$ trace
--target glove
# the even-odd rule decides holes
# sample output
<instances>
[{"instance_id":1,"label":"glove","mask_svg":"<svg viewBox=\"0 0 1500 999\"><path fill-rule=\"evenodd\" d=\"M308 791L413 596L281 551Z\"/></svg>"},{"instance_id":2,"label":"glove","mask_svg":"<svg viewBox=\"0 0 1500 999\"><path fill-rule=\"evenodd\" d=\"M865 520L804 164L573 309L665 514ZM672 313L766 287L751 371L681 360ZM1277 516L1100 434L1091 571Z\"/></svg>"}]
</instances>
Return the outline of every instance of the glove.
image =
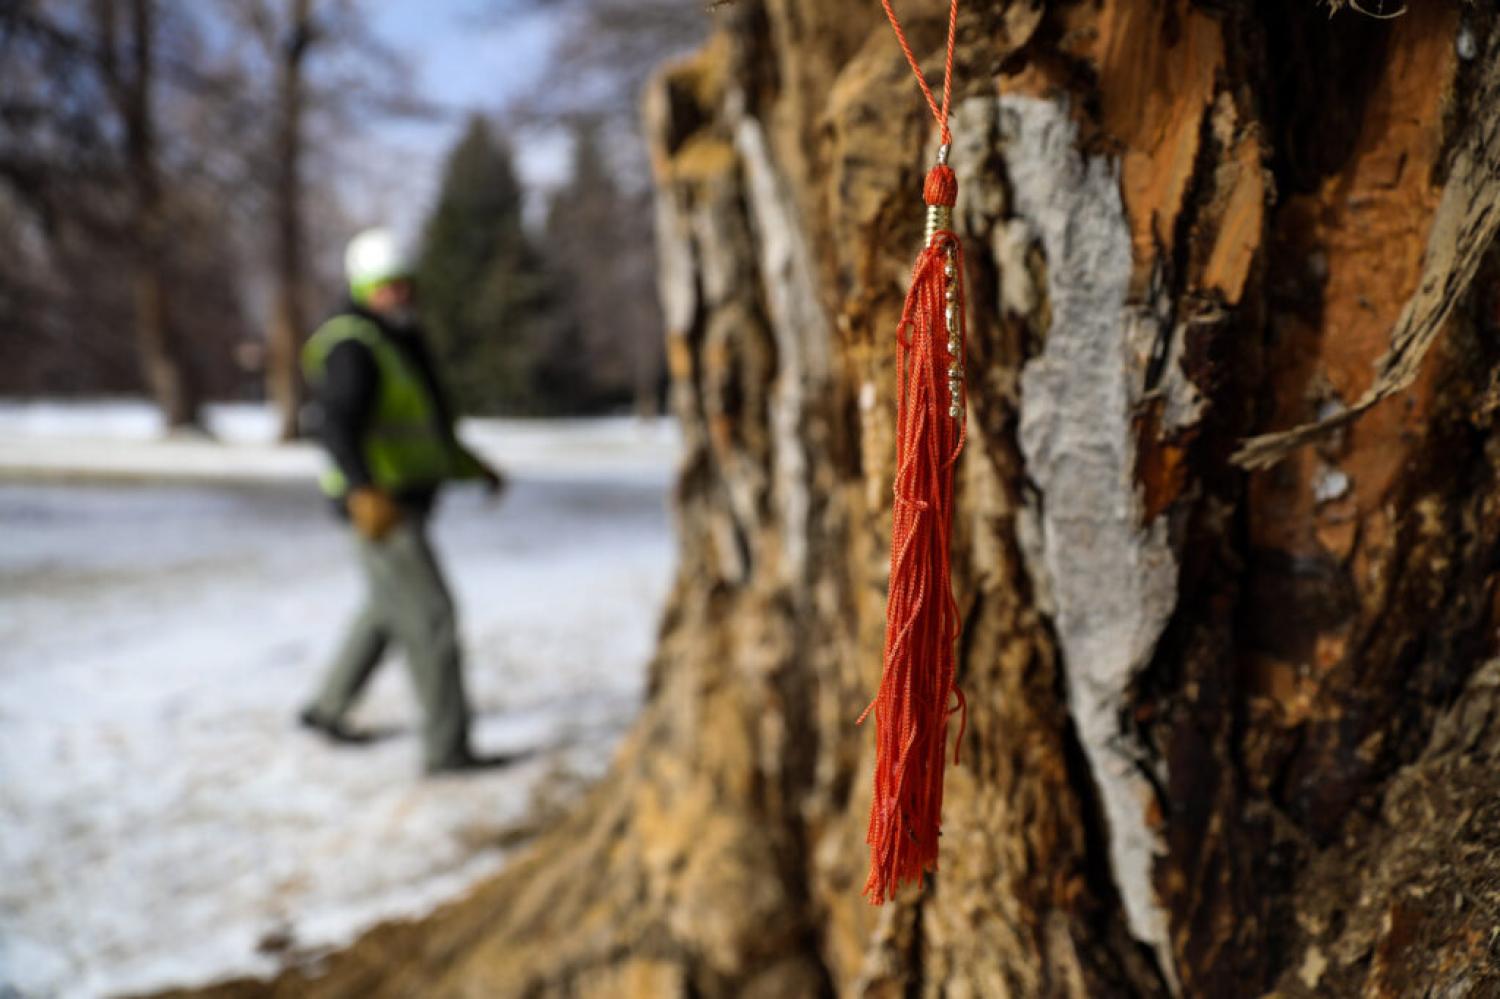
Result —
<instances>
[{"instance_id":1,"label":"glove","mask_svg":"<svg viewBox=\"0 0 1500 999\"><path fill-rule=\"evenodd\" d=\"M371 487L361 487L350 491L346 501L346 505L356 531L365 538L372 541L381 541L402 519L401 510L388 493Z\"/></svg>"}]
</instances>

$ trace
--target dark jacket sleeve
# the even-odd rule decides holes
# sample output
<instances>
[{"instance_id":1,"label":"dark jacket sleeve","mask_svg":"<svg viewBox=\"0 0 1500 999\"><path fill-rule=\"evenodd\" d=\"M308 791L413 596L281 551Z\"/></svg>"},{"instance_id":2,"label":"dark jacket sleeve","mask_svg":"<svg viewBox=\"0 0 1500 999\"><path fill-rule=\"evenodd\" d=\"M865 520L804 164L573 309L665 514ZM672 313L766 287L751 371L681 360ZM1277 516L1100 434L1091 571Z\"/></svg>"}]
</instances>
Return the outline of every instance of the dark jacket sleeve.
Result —
<instances>
[{"instance_id":1,"label":"dark jacket sleeve","mask_svg":"<svg viewBox=\"0 0 1500 999\"><path fill-rule=\"evenodd\" d=\"M441 427L451 436L457 419L446 385L438 373L435 360L424 335L409 335L403 342L410 358L427 387L436 410Z\"/></svg>"},{"instance_id":2,"label":"dark jacket sleeve","mask_svg":"<svg viewBox=\"0 0 1500 999\"><path fill-rule=\"evenodd\" d=\"M365 461L361 444L373 411L379 386L379 372L374 358L367 346L349 338L337 344L327 355L321 388L321 400L323 415L322 436L324 444L351 489L369 485L372 481Z\"/></svg>"}]
</instances>

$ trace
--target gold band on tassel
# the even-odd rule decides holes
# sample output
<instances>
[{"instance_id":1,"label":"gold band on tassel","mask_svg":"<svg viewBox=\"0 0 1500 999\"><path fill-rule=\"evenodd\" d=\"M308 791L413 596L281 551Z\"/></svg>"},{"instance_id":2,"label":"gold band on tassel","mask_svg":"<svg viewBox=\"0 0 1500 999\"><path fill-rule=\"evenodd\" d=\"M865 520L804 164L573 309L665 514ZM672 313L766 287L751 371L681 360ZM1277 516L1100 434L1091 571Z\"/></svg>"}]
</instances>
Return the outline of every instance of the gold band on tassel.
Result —
<instances>
[{"instance_id":1,"label":"gold band on tassel","mask_svg":"<svg viewBox=\"0 0 1500 999\"><path fill-rule=\"evenodd\" d=\"M939 231L951 231L953 223L953 207L945 205L928 205L927 209L924 239L924 245L930 245L933 237Z\"/></svg>"}]
</instances>

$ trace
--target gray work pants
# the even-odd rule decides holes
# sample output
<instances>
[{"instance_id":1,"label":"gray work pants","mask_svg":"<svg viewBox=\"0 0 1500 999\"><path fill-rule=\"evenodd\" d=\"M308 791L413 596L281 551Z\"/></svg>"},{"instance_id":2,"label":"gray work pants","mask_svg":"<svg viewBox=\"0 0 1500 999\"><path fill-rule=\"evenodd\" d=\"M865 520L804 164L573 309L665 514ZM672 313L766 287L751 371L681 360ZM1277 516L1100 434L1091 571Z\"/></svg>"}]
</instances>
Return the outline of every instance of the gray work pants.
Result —
<instances>
[{"instance_id":1,"label":"gray work pants","mask_svg":"<svg viewBox=\"0 0 1500 999\"><path fill-rule=\"evenodd\" d=\"M371 676L392 639L405 654L414 687L425 716L423 746L426 765L436 767L453 762L467 753L469 712L462 683L460 649L453 600L427 537L425 521L410 517L379 542L358 537L359 558L367 584L366 600L349 628L313 706L326 720L341 721Z\"/></svg>"}]
</instances>

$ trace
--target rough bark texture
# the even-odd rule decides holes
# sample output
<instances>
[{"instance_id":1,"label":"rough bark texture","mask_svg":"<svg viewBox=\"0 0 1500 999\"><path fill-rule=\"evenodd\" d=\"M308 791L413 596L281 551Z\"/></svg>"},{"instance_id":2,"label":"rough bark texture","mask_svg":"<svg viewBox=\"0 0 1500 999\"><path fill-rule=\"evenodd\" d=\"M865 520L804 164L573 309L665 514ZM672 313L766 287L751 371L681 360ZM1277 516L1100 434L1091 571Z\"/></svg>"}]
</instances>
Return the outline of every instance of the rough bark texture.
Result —
<instances>
[{"instance_id":1,"label":"rough bark texture","mask_svg":"<svg viewBox=\"0 0 1500 999\"><path fill-rule=\"evenodd\" d=\"M1424 0L1389 22L1291 0L968 1L961 24L954 152L971 291L970 442L960 468L954 564L964 622L959 676L972 710L962 766L949 770L940 874L881 909L861 899L873 734L851 724L878 685L890 498L893 328L921 226L920 178L933 153L930 123L877 5L863 0L738 0L707 52L662 74L646 109L660 187L660 253L675 401L688 447L677 495L683 556L644 712L605 783L500 878L421 925L383 927L324 968L286 976L276 990L329 995L707 995L1192 996L1497 994L1499 713L1494 649L1498 350L1488 320L1496 261L1472 241L1453 259L1477 261L1410 388L1272 468L1247 474L1230 460L1245 436L1304 423L1354 402L1369 386L1411 299L1429 286L1434 226L1455 177L1478 217L1498 212L1495 160L1454 168L1457 151L1493 149L1494 110L1475 101L1492 84L1495 18L1484 6ZM905 3L914 42L937 70L942 5Z\"/></svg>"}]
</instances>

